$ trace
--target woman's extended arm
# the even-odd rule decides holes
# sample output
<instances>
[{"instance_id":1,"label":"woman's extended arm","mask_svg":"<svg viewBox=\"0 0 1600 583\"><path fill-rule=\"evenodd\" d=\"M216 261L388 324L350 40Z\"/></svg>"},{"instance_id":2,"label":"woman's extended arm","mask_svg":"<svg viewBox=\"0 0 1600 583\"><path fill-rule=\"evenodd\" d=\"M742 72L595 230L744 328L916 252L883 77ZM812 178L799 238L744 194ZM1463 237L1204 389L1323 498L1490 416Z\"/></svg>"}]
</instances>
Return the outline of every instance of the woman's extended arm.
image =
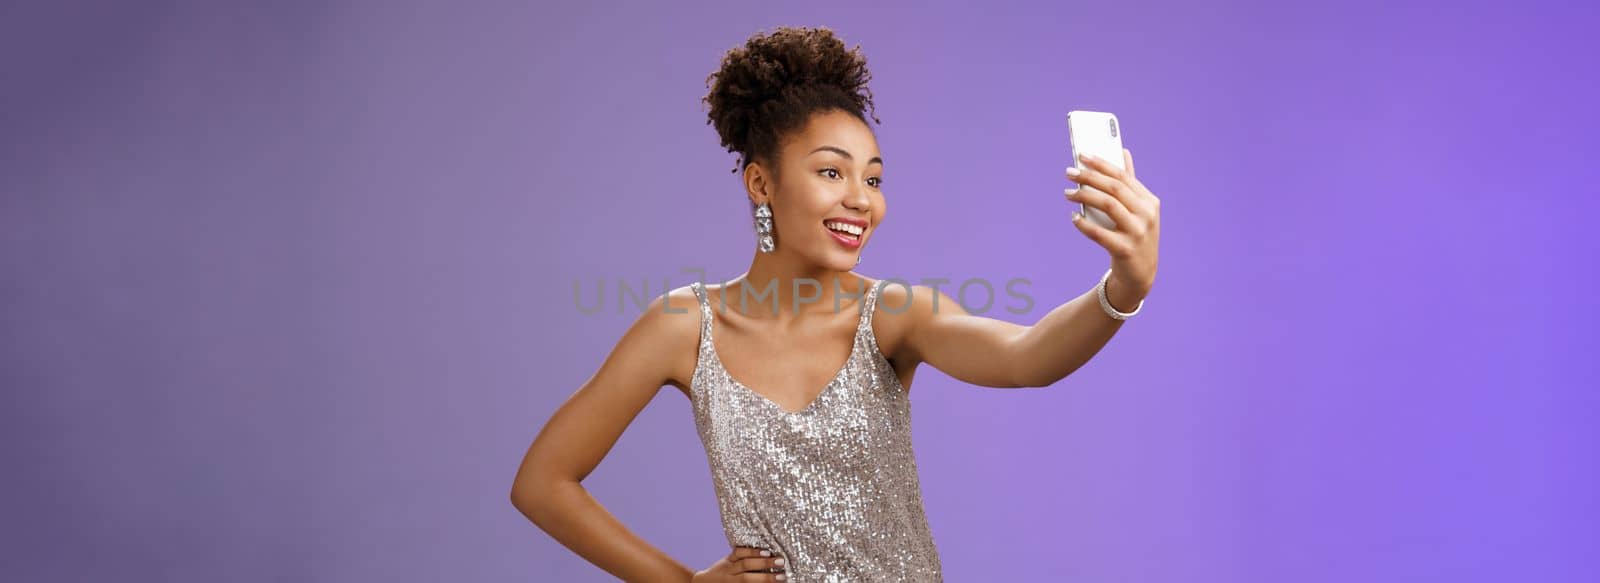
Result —
<instances>
[{"instance_id":1,"label":"woman's extended arm","mask_svg":"<svg viewBox=\"0 0 1600 583\"><path fill-rule=\"evenodd\" d=\"M912 294L916 314L905 344L907 358L917 362L925 362L961 381L979 386L1008 388L1048 386L1067 376L1088 361L1104 347L1123 323L1104 314L1093 289L1055 308L1033 326L1026 326L968 313L952 298L931 288L916 285ZM1121 311L1131 310L1138 300L1119 298L1114 287L1108 287L1108 300ZM922 300L916 296L930 297L937 295L938 311L932 309L932 300Z\"/></svg>"},{"instance_id":2,"label":"woman's extended arm","mask_svg":"<svg viewBox=\"0 0 1600 583\"><path fill-rule=\"evenodd\" d=\"M689 311L685 314L664 313L661 297L657 297L622 337L595 374L560 406L534 439L516 475L509 497L516 508L545 532L578 555L611 574L627 581L690 581L695 572L634 534L586 491L580 482L597 466L629 424L661 388L673 379L673 368L694 350L695 337L684 330L698 331L693 297L685 299L679 294L669 302L675 311Z\"/></svg>"},{"instance_id":3,"label":"woman's extended arm","mask_svg":"<svg viewBox=\"0 0 1600 583\"><path fill-rule=\"evenodd\" d=\"M994 387L1040 387L1053 384L1079 368L1101 350L1124 323L1105 314L1093 289L1055 308L1032 327L968 314L957 302L931 288L917 286L912 292L909 327L904 345L911 362L926 362L963 382ZM1085 158L1086 169L1071 179L1099 190L1074 190L1066 197L1106 212L1116 223L1116 230L1107 229L1075 215L1073 223L1087 237L1104 247L1111 254L1112 274L1107 283L1107 299L1117 311L1129 312L1141 303L1153 285L1159 241L1159 199L1135 178L1131 152L1124 150L1124 171L1097 159Z\"/></svg>"}]
</instances>

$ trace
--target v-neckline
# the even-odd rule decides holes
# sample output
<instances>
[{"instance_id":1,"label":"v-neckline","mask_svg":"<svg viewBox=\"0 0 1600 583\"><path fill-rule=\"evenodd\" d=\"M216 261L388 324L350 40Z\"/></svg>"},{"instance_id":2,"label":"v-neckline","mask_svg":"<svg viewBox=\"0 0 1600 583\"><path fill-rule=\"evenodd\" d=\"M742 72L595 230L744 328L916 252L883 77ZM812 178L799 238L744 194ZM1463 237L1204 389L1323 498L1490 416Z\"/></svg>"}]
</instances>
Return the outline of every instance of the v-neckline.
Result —
<instances>
[{"instance_id":1,"label":"v-neckline","mask_svg":"<svg viewBox=\"0 0 1600 583\"><path fill-rule=\"evenodd\" d=\"M784 415L789 416L803 415L813 410L834 388L849 369L860 348L862 333L866 296L857 304L858 310L855 330L847 358L821 390L801 409L792 411L736 378L725 366L715 345L714 335L715 321L715 309L711 307L708 288L702 287L703 296L702 300L706 315L710 319L706 328L710 360L720 370L730 383L749 393ZM870 285L867 294L873 292Z\"/></svg>"}]
</instances>

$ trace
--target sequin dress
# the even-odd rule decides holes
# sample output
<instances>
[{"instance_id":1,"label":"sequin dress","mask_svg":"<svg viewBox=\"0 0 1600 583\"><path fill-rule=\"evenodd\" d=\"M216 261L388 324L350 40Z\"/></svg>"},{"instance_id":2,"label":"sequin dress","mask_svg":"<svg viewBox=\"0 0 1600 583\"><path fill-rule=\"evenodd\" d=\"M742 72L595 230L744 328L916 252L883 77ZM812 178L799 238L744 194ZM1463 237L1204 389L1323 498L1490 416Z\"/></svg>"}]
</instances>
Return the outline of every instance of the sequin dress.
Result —
<instances>
[{"instance_id":1,"label":"sequin dress","mask_svg":"<svg viewBox=\"0 0 1600 583\"><path fill-rule=\"evenodd\" d=\"M731 546L763 547L786 559L789 582L941 582L943 569L925 515L911 439L909 395L879 348L872 330L872 314L884 280L875 281L859 303L860 313L850 358L813 402L797 413L789 411L735 379L724 369L712 342L713 310L703 283L691 284L701 307L700 343L690 391L696 425L709 461L724 530Z\"/></svg>"}]
</instances>

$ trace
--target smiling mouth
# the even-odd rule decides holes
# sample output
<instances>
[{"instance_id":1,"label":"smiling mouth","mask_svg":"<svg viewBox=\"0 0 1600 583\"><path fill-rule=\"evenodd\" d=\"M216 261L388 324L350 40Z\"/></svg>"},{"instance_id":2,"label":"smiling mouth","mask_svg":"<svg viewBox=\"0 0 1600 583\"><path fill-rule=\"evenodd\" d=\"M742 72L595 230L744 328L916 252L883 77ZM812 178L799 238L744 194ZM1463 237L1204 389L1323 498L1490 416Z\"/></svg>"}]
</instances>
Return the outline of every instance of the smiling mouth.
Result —
<instances>
[{"instance_id":1,"label":"smiling mouth","mask_svg":"<svg viewBox=\"0 0 1600 583\"><path fill-rule=\"evenodd\" d=\"M836 221L824 221L824 226L831 232L840 237L850 240L858 242L866 229L852 224Z\"/></svg>"}]
</instances>

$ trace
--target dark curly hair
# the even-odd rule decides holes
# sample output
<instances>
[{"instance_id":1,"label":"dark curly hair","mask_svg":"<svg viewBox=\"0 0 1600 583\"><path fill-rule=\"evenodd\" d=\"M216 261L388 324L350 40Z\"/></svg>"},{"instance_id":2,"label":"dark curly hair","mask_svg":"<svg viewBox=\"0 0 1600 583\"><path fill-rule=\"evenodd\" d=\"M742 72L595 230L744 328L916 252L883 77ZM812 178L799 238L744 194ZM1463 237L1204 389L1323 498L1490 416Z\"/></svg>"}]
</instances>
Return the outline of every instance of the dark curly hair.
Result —
<instances>
[{"instance_id":1,"label":"dark curly hair","mask_svg":"<svg viewBox=\"0 0 1600 583\"><path fill-rule=\"evenodd\" d=\"M708 125L714 125L723 146L742 157L733 170L737 172L757 160L771 164L779 146L780 136L801 127L813 113L840 110L853 114L865 123L864 112L880 125L867 83L871 77L859 45L849 51L828 27L780 27L769 33L756 32L743 45L729 50L723 57L719 69L707 78L708 93L702 100L708 107Z\"/></svg>"}]
</instances>

